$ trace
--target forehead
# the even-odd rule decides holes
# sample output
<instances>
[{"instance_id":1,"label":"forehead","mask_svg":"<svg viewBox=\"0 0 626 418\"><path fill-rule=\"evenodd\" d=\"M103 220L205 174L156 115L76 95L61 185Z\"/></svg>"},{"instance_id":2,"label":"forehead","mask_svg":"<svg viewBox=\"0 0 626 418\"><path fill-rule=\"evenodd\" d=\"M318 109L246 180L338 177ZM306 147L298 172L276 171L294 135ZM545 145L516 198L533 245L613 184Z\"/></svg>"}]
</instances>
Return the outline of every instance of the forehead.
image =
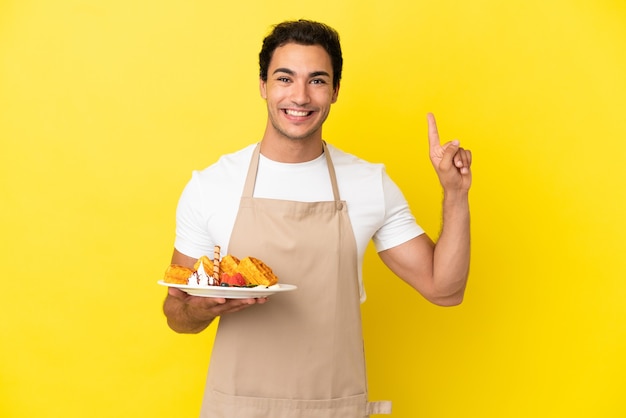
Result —
<instances>
[{"instance_id":1,"label":"forehead","mask_svg":"<svg viewBox=\"0 0 626 418\"><path fill-rule=\"evenodd\" d=\"M293 43L288 43L278 47L274 51L269 66L269 71L270 75L276 68L287 68L299 72L298 70L306 73L316 71L325 71L332 75L332 67L331 58L324 48L319 45L304 45Z\"/></svg>"}]
</instances>

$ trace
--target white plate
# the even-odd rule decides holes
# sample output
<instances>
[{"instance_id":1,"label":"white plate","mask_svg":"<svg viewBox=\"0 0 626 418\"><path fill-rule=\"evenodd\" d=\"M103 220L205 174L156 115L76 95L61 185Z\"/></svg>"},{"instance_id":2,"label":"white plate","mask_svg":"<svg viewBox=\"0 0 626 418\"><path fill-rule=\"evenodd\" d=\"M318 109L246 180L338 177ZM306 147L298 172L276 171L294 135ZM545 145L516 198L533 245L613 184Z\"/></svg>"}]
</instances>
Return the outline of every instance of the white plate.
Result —
<instances>
[{"instance_id":1,"label":"white plate","mask_svg":"<svg viewBox=\"0 0 626 418\"><path fill-rule=\"evenodd\" d=\"M162 280L157 283L164 286L177 288L191 295L196 296L221 298L234 299L255 298L268 296L277 293L291 291L297 289L297 286L282 283L269 288L261 286L255 287L235 287L207 286L203 287L178 284L167 283Z\"/></svg>"}]
</instances>

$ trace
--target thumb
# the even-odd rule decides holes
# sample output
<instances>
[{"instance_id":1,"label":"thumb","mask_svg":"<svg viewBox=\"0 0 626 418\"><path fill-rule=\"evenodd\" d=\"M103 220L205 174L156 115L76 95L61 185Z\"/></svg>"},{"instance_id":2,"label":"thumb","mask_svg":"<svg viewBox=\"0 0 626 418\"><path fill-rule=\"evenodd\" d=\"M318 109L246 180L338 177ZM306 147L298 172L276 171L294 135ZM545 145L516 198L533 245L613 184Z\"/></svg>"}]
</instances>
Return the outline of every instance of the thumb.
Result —
<instances>
[{"instance_id":1,"label":"thumb","mask_svg":"<svg viewBox=\"0 0 626 418\"><path fill-rule=\"evenodd\" d=\"M455 155L459 149L460 145L460 141L454 140L443 145L442 147L444 151L440 166L443 169L450 169L453 165L453 159Z\"/></svg>"}]
</instances>

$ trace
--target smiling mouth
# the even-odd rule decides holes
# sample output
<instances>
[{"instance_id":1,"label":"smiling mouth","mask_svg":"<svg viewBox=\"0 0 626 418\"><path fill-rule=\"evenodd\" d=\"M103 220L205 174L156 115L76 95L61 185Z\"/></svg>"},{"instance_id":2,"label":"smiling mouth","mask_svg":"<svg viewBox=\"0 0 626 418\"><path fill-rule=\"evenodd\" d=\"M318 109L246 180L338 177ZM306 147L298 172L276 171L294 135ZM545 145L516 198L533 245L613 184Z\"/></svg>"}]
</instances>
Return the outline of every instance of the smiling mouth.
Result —
<instances>
[{"instance_id":1,"label":"smiling mouth","mask_svg":"<svg viewBox=\"0 0 626 418\"><path fill-rule=\"evenodd\" d=\"M298 110L288 109L284 109L283 112L289 116L300 117L305 117L310 115L314 112L312 111Z\"/></svg>"}]
</instances>

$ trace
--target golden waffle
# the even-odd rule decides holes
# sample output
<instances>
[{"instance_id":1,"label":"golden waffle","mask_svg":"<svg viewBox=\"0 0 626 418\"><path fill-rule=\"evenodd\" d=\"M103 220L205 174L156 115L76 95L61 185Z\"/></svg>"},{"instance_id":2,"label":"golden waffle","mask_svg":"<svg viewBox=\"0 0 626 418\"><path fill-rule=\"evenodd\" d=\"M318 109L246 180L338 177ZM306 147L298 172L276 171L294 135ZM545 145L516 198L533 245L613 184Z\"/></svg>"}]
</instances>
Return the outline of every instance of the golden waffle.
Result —
<instances>
[{"instance_id":1,"label":"golden waffle","mask_svg":"<svg viewBox=\"0 0 626 418\"><path fill-rule=\"evenodd\" d=\"M212 260L207 257L209 256L204 255L199 258L194 265L194 270L197 271L200 267L201 261L204 265L204 269L207 275L211 276L213 272L213 262Z\"/></svg>"},{"instance_id":2,"label":"golden waffle","mask_svg":"<svg viewBox=\"0 0 626 418\"><path fill-rule=\"evenodd\" d=\"M232 255L227 255L223 257L219 264L219 274L226 273L232 276L236 272L237 266L240 262L238 258ZM198 259L194 265L194 270L197 271L200 267L201 261L204 265L205 271L210 277L213 274L214 264L212 260L208 258L209 257L205 255Z\"/></svg>"},{"instance_id":3,"label":"golden waffle","mask_svg":"<svg viewBox=\"0 0 626 418\"><path fill-rule=\"evenodd\" d=\"M234 275L237 271L238 264L240 263L240 260L236 257L232 255L225 255L220 262L220 273L226 273L230 276Z\"/></svg>"},{"instance_id":4,"label":"golden waffle","mask_svg":"<svg viewBox=\"0 0 626 418\"><path fill-rule=\"evenodd\" d=\"M164 276L163 281L167 283L180 284L188 284L188 278L192 275L194 271L186 267L174 264L171 264L167 269Z\"/></svg>"},{"instance_id":5,"label":"golden waffle","mask_svg":"<svg viewBox=\"0 0 626 418\"><path fill-rule=\"evenodd\" d=\"M270 267L260 260L253 257L246 257L240 261L236 272L240 272L248 284L257 285L270 286L275 284L278 282L278 278L273 272Z\"/></svg>"}]
</instances>

